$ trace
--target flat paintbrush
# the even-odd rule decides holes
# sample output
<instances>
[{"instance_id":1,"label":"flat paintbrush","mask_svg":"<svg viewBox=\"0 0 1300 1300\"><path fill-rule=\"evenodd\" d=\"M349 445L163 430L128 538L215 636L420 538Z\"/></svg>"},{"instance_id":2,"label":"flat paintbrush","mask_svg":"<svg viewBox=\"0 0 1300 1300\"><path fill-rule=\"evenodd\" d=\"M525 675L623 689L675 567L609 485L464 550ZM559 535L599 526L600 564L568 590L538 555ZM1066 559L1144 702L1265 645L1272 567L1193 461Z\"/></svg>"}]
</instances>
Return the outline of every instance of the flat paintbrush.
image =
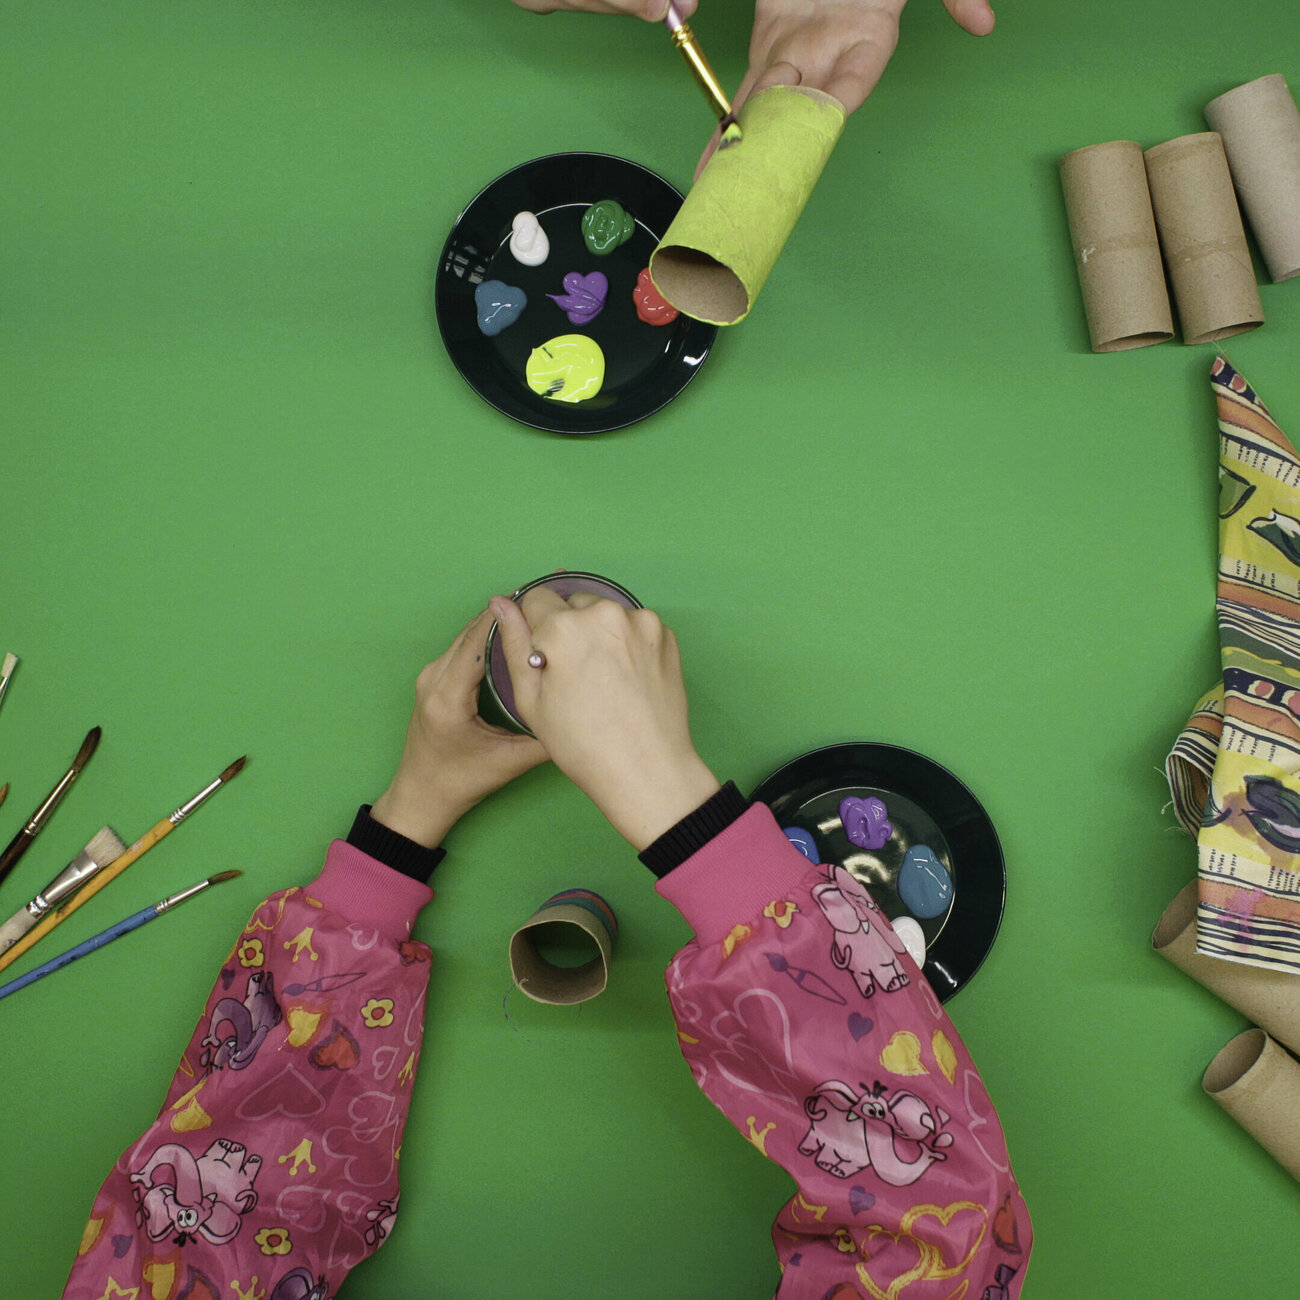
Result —
<instances>
[{"instance_id":1,"label":"flat paintbrush","mask_svg":"<svg viewBox=\"0 0 1300 1300\"><path fill-rule=\"evenodd\" d=\"M691 69L706 98L719 119L721 134L718 149L725 149L741 141L743 137L729 101L700 47L691 27L681 16L674 5L670 3L664 20L674 43Z\"/></svg>"},{"instance_id":2,"label":"flat paintbrush","mask_svg":"<svg viewBox=\"0 0 1300 1300\"><path fill-rule=\"evenodd\" d=\"M18 832L0 856L0 883L5 878L43 828L73 782L81 772L94 753L102 733L97 725L86 736L70 768L32 816Z\"/></svg>"},{"instance_id":3,"label":"flat paintbrush","mask_svg":"<svg viewBox=\"0 0 1300 1300\"><path fill-rule=\"evenodd\" d=\"M4 969L119 875L192 813L224 784L237 775L247 761L245 755L232 763L213 781L197 794L157 824L112 863L99 872L74 896L45 917L36 927L0 956L0 970Z\"/></svg>"},{"instance_id":4,"label":"flat paintbrush","mask_svg":"<svg viewBox=\"0 0 1300 1300\"><path fill-rule=\"evenodd\" d=\"M10 652L4 656L3 664L0 668L0 700L2 700L7 689L15 668L19 662L18 656Z\"/></svg>"},{"instance_id":5,"label":"flat paintbrush","mask_svg":"<svg viewBox=\"0 0 1300 1300\"><path fill-rule=\"evenodd\" d=\"M112 828L105 826L54 880L0 927L0 954L7 952L59 904L67 899L127 850L124 843Z\"/></svg>"},{"instance_id":6,"label":"flat paintbrush","mask_svg":"<svg viewBox=\"0 0 1300 1300\"><path fill-rule=\"evenodd\" d=\"M0 986L0 1000L55 971L104 946L125 934L157 918L186 900L204 891L210 886L238 877L241 873L235 869L218 873L187 889L171 895L130 916L16 979Z\"/></svg>"}]
</instances>

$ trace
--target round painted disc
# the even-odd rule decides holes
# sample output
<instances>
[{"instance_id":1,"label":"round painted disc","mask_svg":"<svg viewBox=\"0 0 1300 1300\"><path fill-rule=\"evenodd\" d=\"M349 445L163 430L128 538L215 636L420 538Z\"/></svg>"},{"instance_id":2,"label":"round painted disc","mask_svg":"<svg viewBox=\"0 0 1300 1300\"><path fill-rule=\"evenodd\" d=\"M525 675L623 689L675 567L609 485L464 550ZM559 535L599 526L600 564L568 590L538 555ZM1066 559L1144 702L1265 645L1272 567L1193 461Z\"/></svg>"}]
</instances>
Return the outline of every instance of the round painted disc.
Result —
<instances>
[{"instance_id":1,"label":"round painted disc","mask_svg":"<svg viewBox=\"0 0 1300 1300\"><path fill-rule=\"evenodd\" d=\"M666 326L653 326L639 320L632 295L638 277L681 204L683 195L659 176L632 161L597 153L564 153L531 160L495 179L466 206L448 237L435 275L434 300L439 329L449 356L465 380L490 405L527 426L565 434L590 434L618 429L642 420L673 400L699 371L717 334L715 327L682 315ZM599 394L581 403L558 402L535 393L525 383L525 366L532 351L555 336L582 333L598 343L605 357L605 379ZM591 254L582 238L581 219L591 204L615 198L637 222L632 238L606 255ZM610 282L606 305L594 321L574 325L547 294L564 294L563 277L574 270L584 275L600 270ZM484 336L478 324L473 290L486 279L523 289L528 302L517 320L494 337ZM540 267L520 264L508 247L514 215L526 209L537 216L550 241L550 255Z\"/></svg>"},{"instance_id":2,"label":"round painted disc","mask_svg":"<svg viewBox=\"0 0 1300 1300\"><path fill-rule=\"evenodd\" d=\"M923 971L940 1000L946 1000L971 979L994 944L1004 910L1006 886L1005 864L998 837L989 817L971 791L952 773L919 753L891 745L859 742L828 746L799 756L763 780L752 797L769 805L781 827L798 826L813 835L822 863L841 863L868 888L878 905L891 919L909 914L897 892L897 873L909 846L927 844L948 871L953 885L953 901L941 916L917 919L927 943ZM872 852L849 843L839 819L839 802L848 796L877 797L885 803L895 832L881 850Z\"/></svg>"}]
</instances>

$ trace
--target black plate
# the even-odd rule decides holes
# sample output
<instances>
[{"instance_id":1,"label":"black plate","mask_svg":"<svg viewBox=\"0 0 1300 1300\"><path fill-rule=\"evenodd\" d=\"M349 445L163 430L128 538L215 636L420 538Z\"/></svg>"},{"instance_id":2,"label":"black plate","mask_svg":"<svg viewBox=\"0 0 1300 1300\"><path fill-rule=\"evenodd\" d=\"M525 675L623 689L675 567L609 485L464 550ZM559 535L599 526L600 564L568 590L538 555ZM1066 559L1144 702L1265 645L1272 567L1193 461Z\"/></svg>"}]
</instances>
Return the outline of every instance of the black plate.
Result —
<instances>
[{"instance_id":1,"label":"black plate","mask_svg":"<svg viewBox=\"0 0 1300 1300\"><path fill-rule=\"evenodd\" d=\"M637 278L682 203L682 195L660 176L628 160L596 153L565 153L531 160L495 179L463 210L446 242L435 279L435 309L445 348L464 379L490 404L517 421L538 429L570 434L606 432L642 420L671 401L698 372L716 336L717 328L680 314L669 326L650 326L637 317L632 295ZM529 353L552 337L570 332L589 335L604 351L607 372L601 392L583 403L564 403L537 395L526 384L524 374ZM638 223L629 241L602 257L589 252L582 237L580 220L591 203L615 198ZM546 295L563 293L562 279L571 270L585 274L600 270L611 285L604 310L586 326L573 324ZM524 289L528 302L520 318L491 338L479 329L473 291L480 282L493 279ZM539 268L521 265L509 250L511 223L519 211L534 212L550 240L550 255Z\"/></svg>"},{"instance_id":2,"label":"black plate","mask_svg":"<svg viewBox=\"0 0 1300 1300\"><path fill-rule=\"evenodd\" d=\"M923 971L940 1001L945 1001L973 977L996 940L1005 904L1005 864L996 831L978 800L955 775L919 753L890 745L863 742L834 745L806 753L764 779L752 797L769 805L781 827L798 826L813 835L821 861L842 864L869 889L876 902L891 919L910 914L897 894L896 879L906 849L915 844L928 844L950 873L954 895L947 911L934 919L916 918L926 936L927 950ZM883 849L873 853L849 843L839 819L839 802L847 796L876 797L886 802L894 833Z\"/></svg>"}]
</instances>

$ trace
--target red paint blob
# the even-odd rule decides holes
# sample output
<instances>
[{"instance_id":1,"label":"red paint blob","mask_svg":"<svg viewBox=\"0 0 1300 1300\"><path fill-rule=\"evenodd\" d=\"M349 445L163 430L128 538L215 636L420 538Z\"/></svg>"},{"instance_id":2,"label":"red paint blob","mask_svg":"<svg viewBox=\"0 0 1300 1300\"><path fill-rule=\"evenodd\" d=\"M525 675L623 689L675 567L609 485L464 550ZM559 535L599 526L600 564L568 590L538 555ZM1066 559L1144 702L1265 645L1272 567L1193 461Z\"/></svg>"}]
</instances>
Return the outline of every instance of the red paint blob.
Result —
<instances>
[{"instance_id":1,"label":"red paint blob","mask_svg":"<svg viewBox=\"0 0 1300 1300\"><path fill-rule=\"evenodd\" d=\"M651 282L648 267L639 273L633 296L638 317L643 321L654 326L662 326L670 323L678 317L678 310L665 301Z\"/></svg>"}]
</instances>

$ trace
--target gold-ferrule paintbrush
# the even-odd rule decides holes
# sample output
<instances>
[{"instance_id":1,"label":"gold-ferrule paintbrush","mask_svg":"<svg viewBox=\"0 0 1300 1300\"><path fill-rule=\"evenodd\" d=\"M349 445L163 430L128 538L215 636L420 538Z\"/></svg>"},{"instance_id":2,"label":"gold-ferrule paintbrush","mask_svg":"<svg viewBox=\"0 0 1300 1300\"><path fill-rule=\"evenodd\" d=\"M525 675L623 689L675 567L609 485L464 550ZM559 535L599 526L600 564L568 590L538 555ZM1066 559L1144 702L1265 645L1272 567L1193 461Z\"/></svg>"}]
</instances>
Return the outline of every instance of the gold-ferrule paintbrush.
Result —
<instances>
[{"instance_id":1,"label":"gold-ferrule paintbrush","mask_svg":"<svg viewBox=\"0 0 1300 1300\"><path fill-rule=\"evenodd\" d=\"M4 969L102 889L182 822L217 790L241 771L247 760L246 755L233 762L213 781L153 827L116 859L97 873L69 900L44 917L39 924L0 956L0 970Z\"/></svg>"},{"instance_id":2,"label":"gold-ferrule paintbrush","mask_svg":"<svg viewBox=\"0 0 1300 1300\"><path fill-rule=\"evenodd\" d=\"M741 139L741 132L733 116L730 102L702 51L691 27L680 15L674 5L670 4L664 20L674 43L691 69L708 102L722 125L723 133L722 148L734 143Z\"/></svg>"},{"instance_id":3,"label":"gold-ferrule paintbrush","mask_svg":"<svg viewBox=\"0 0 1300 1300\"><path fill-rule=\"evenodd\" d=\"M69 769L0 855L0 883L6 877L44 827L71 785L84 768L97 748L102 732L97 725L88 732Z\"/></svg>"}]
</instances>

